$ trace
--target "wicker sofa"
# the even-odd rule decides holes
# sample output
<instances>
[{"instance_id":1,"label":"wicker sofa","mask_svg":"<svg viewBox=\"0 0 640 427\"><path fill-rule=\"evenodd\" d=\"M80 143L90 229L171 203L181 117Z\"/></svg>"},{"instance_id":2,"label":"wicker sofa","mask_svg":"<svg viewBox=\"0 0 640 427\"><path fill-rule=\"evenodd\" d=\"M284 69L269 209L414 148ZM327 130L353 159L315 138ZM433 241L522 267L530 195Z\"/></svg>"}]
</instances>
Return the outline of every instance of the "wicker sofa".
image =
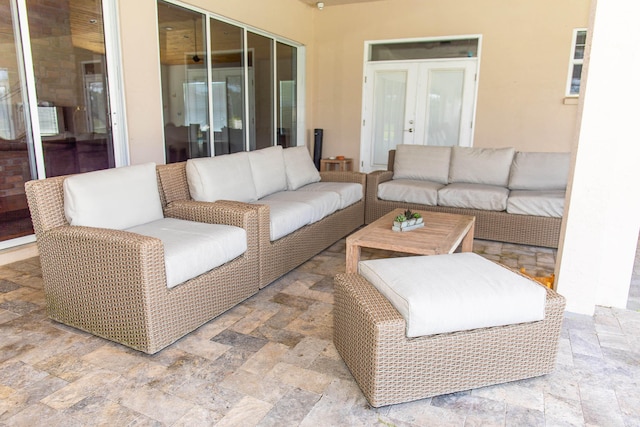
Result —
<instances>
[{"instance_id":1,"label":"wicker sofa","mask_svg":"<svg viewBox=\"0 0 640 427\"><path fill-rule=\"evenodd\" d=\"M407 208L476 216L475 238L545 247L558 248L569 163L569 153L528 153L516 152L512 149L485 149L454 147L399 146L394 150L389 151L388 170L371 172L367 177L366 214L365 222L369 224L395 208ZM415 172L398 176L398 161L401 153L403 171L413 168ZM394 187L388 187L385 195L381 191L381 184L399 183ZM443 194L449 190L458 191L454 196ZM408 200L404 198L406 194L411 194ZM495 202L496 194L501 201ZM459 163L456 168L456 154Z\"/></svg>"},{"instance_id":2,"label":"wicker sofa","mask_svg":"<svg viewBox=\"0 0 640 427\"><path fill-rule=\"evenodd\" d=\"M150 354L155 353L258 291L258 221L256 209L213 203L192 203L175 208L169 207L159 193L155 165L149 164L27 182L25 186L40 255L48 317L57 321ZM190 227L183 235L187 235L187 245L182 241L177 250L190 245L193 230L234 229L236 238L246 239L246 250L240 255L216 267L183 281L170 273L165 255L169 247L163 239L139 233L123 227L75 225L75 219L69 219L69 197L64 185L67 179L105 173L103 181L110 189L95 188L96 197L105 197L107 205L94 208L108 220L120 221L124 209L113 209L113 199L105 196L105 192L128 192L127 186L141 187L139 174L132 179L114 180L118 171L145 168L146 186L134 194L140 198L129 214L136 215L148 205L148 201L157 202L158 220L163 226L178 223ZM217 240L214 244L226 251L228 240ZM188 261L197 256L190 252ZM199 258L210 257L208 252ZM186 261L188 271L192 265ZM206 236L211 241L217 237ZM146 228L151 224L143 221Z\"/></svg>"},{"instance_id":3,"label":"wicker sofa","mask_svg":"<svg viewBox=\"0 0 640 427\"><path fill-rule=\"evenodd\" d=\"M258 216L259 274L259 287L263 288L364 224L366 175L361 173L332 171L317 173L305 146L283 149L277 146L266 149L200 159L194 159L184 162L157 166L162 196L167 205L167 211L177 213L197 202L193 198L210 201L233 208L254 209ZM320 205L325 203L326 199L314 200L330 193L342 192L344 188L361 192L361 197L356 201L309 223L301 222L282 233L273 233L276 212L281 220L285 211L293 207L300 207L300 203ZM216 184L215 174L243 170L248 163L253 172L244 172L235 185L220 180ZM285 164L287 168L287 184L273 185L273 174L280 175ZM215 169L214 175L205 176L209 166ZM288 163L280 163L278 155L284 155ZM257 192L246 193L247 188L256 186ZM195 184L190 174L200 174ZM290 216L297 221L295 208ZM201 163L202 168L196 169L193 164ZM307 179L301 179L299 175L307 175ZM216 194L202 194L211 190Z\"/></svg>"}]
</instances>

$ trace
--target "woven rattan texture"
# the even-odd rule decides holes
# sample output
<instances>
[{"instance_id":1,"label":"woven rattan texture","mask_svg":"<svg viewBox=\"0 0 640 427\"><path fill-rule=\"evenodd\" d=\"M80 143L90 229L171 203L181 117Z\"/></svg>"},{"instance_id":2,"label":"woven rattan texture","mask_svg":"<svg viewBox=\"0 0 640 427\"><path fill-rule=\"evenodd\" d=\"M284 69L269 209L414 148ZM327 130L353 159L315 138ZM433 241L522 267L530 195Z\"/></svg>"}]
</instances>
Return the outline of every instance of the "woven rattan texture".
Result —
<instances>
[{"instance_id":1,"label":"woven rattan texture","mask_svg":"<svg viewBox=\"0 0 640 427\"><path fill-rule=\"evenodd\" d=\"M365 202L364 196L361 201L337 212L316 223L308 225L276 241L270 241L269 209L268 205L250 204L234 201L217 201L216 204L227 206L234 210L249 209L255 210L258 218L259 262L259 287L263 288L284 274L290 271L359 227L364 224ZM191 202L185 170L184 162L170 165L157 166L162 192L166 192L163 197L168 203L167 215L179 206L193 205L199 202ZM340 182L353 182L360 183L366 192L366 173L331 171L321 173L321 181Z\"/></svg>"},{"instance_id":2,"label":"woven rattan texture","mask_svg":"<svg viewBox=\"0 0 640 427\"><path fill-rule=\"evenodd\" d=\"M476 216L475 233L475 238L527 245L557 248L559 241L562 218L557 218L510 214L503 211L493 211L435 206L431 206L409 203L382 200L377 197L378 184L391 180L393 175L393 171L376 171L369 174L367 178L366 214L365 220L367 225L396 208L412 209L468 215Z\"/></svg>"},{"instance_id":3,"label":"woven rattan texture","mask_svg":"<svg viewBox=\"0 0 640 427\"><path fill-rule=\"evenodd\" d=\"M406 337L404 319L386 299L368 282L358 274L338 274L335 279L334 316L334 344L371 405L377 407L546 374L554 369L565 302L563 297L551 290L547 290L546 315L544 321L429 336L410 339Z\"/></svg>"},{"instance_id":4,"label":"woven rattan texture","mask_svg":"<svg viewBox=\"0 0 640 427\"><path fill-rule=\"evenodd\" d=\"M211 271L170 289L166 285L163 247L160 240L124 231L85 227L69 226L64 217L63 206L62 178L52 178L26 183L27 195L34 224L38 224L36 234L42 269L48 316L55 320L147 353L154 353L257 292L258 288L257 273L258 262L257 215L253 209L235 211L223 206L195 204L191 206L167 210L168 216L240 226L247 229L248 249L245 254Z\"/></svg>"}]
</instances>

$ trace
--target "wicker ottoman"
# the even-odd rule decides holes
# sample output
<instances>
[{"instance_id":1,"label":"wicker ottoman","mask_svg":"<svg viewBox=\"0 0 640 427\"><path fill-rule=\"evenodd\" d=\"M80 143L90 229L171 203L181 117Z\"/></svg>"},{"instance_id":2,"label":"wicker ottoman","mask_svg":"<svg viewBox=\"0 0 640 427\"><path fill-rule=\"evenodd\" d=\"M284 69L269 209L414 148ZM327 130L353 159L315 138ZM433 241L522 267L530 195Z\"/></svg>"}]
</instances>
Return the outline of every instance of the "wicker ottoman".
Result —
<instances>
[{"instance_id":1,"label":"wicker ottoman","mask_svg":"<svg viewBox=\"0 0 640 427\"><path fill-rule=\"evenodd\" d=\"M405 319L368 281L358 274L338 274L335 279L334 328L334 342L336 347L370 404L375 407L421 399L428 397L547 374L554 369L565 302L564 298L552 290L547 289L544 321L539 321L411 338L407 338Z\"/></svg>"}]
</instances>

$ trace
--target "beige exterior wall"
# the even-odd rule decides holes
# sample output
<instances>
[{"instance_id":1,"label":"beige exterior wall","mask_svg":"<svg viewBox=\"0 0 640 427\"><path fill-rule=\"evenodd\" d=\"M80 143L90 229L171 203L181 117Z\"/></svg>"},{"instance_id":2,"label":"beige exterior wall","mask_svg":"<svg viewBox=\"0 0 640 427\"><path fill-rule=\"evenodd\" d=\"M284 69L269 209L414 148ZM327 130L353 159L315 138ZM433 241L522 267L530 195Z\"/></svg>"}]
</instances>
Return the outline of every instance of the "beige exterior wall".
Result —
<instances>
[{"instance_id":1,"label":"beige exterior wall","mask_svg":"<svg viewBox=\"0 0 640 427\"><path fill-rule=\"evenodd\" d=\"M468 35L482 35L479 83L473 145L480 147L496 147L513 146L522 151L569 151L576 127L577 105L563 103L573 29L588 25L589 0L544 0L528 1L484 0L408 0L378 1L326 7L321 11L295 0L244 0L231 2L223 0L190 0L185 3L306 45L306 142L312 146L314 128L324 128L324 155L346 155L359 161L364 47L365 41L409 38ZM131 163L150 161L164 162L161 97L155 0L121 1L119 5L123 52L122 51Z\"/></svg>"},{"instance_id":2,"label":"beige exterior wall","mask_svg":"<svg viewBox=\"0 0 640 427\"><path fill-rule=\"evenodd\" d=\"M474 147L497 147L512 146L521 151L570 151L576 125L577 105L564 105L564 98L573 29L588 26L589 0L556 1L552 0L520 1L492 0L393 0L329 7L317 13L315 44L317 71L313 86L316 96L310 100L316 113L312 121L315 127L324 128L323 155L343 155L359 159L364 48L364 41L481 34L482 38Z\"/></svg>"}]
</instances>

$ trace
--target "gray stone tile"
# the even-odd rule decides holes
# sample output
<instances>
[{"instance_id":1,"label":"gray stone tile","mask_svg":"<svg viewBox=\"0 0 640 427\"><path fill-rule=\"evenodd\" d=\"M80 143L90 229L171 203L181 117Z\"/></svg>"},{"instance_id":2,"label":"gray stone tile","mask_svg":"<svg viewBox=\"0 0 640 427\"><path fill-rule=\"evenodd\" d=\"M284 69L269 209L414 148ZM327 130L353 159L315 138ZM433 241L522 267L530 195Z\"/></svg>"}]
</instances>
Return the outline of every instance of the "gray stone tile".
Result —
<instances>
[{"instance_id":1,"label":"gray stone tile","mask_svg":"<svg viewBox=\"0 0 640 427\"><path fill-rule=\"evenodd\" d=\"M98 425L158 426L224 425L381 426L527 426L640 425L640 313L636 311L597 307L594 317L565 313L556 369L549 375L380 408L371 408L333 345L333 275L344 270L344 239L241 303L155 355L147 355L47 319L38 258L0 267L0 425L39 425L43 419L51 426ZM555 263L556 250L475 240L474 250L486 257L540 276L552 273ZM363 259L406 255L390 251L363 251ZM640 267L634 270L630 295L640 295Z\"/></svg>"}]
</instances>

